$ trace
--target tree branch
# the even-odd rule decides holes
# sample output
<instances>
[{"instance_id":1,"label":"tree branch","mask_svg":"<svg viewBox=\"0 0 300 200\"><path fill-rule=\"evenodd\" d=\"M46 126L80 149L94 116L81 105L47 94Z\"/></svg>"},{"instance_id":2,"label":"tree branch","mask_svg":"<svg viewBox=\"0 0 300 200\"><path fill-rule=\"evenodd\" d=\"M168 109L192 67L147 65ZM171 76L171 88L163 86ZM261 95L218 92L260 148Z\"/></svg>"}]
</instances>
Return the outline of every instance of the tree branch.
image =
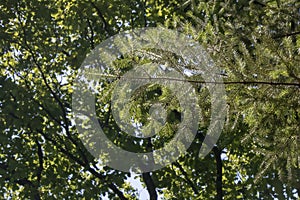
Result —
<instances>
[{"instance_id":1,"label":"tree branch","mask_svg":"<svg viewBox=\"0 0 300 200\"><path fill-rule=\"evenodd\" d=\"M221 150L216 146L214 147L213 148L213 152L215 156L216 162L217 173L216 180L216 188L217 194L216 198L217 200L221 200L223 199L222 178L222 160L221 158L222 150Z\"/></svg>"},{"instance_id":2,"label":"tree branch","mask_svg":"<svg viewBox=\"0 0 300 200\"><path fill-rule=\"evenodd\" d=\"M112 36L113 33L110 31L109 26L103 15L101 11L92 0L90 0L90 5L91 3L92 7L96 9L97 13L101 20L103 24L103 28L107 34L107 36Z\"/></svg>"},{"instance_id":3,"label":"tree branch","mask_svg":"<svg viewBox=\"0 0 300 200\"><path fill-rule=\"evenodd\" d=\"M38 140L38 138L36 138L36 142L38 149L39 166L38 168L37 175L37 181L40 183L42 172L44 168L43 169L43 164L44 158L42 149L41 145Z\"/></svg>"},{"instance_id":4,"label":"tree branch","mask_svg":"<svg viewBox=\"0 0 300 200\"><path fill-rule=\"evenodd\" d=\"M157 200L158 196L157 197L156 187L151 176L149 172L145 172L147 173L142 173L142 176L147 188L150 198L150 200Z\"/></svg>"},{"instance_id":5,"label":"tree branch","mask_svg":"<svg viewBox=\"0 0 300 200\"><path fill-rule=\"evenodd\" d=\"M177 160L174 164L175 166L179 168L180 172L184 175L185 178L184 179L190 187L191 187L195 194L199 194L199 192L197 188L193 183L190 178L189 178L187 173L180 164L179 162L178 164Z\"/></svg>"},{"instance_id":6,"label":"tree branch","mask_svg":"<svg viewBox=\"0 0 300 200\"><path fill-rule=\"evenodd\" d=\"M109 183L108 184L105 176L99 173L94 169L89 166L88 163L86 163L82 161L67 150L60 146L56 141L49 137L41 130L38 131L49 141L60 150L60 152L67 156L69 158L74 161L78 164L83 167L92 174L96 177L100 179L103 183L107 183L107 184L110 189L116 194L117 194L120 199L123 200L128 200L121 191L117 188L115 184L111 183Z\"/></svg>"},{"instance_id":7,"label":"tree branch","mask_svg":"<svg viewBox=\"0 0 300 200\"><path fill-rule=\"evenodd\" d=\"M216 199L218 200L222 200L223 198L223 187L222 178L223 174L222 169L222 160L221 156L222 152L222 149L220 149L216 146L214 146L212 150L215 156L216 162L217 171L216 184L216 188L217 194ZM203 142L206 136L203 135L201 131L198 131L197 135L196 136ZM212 145L214 144L210 144L208 145Z\"/></svg>"},{"instance_id":8,"label":"tree branch","mask_svg":"<svg viewBox=\"0 0 300 200\"><path fill-rule=\"evenodd\" d=\"M150 200L157 200L158 196L156 191L156 187L152 178L150 172L145 172L147 173L142 173L142 177L146 185L146 187L148 191L150 198ZM148 138L147 151L151 151L153 150L153 146L151 140L151 138ZM149 158L151 159L150 164L152 160L153 162L153 158ZM151 167L152 166L149 166L149 170Z\"/></svg>"},{"instance_id":9,"label":"tree branch","mask_svg":"<svg viewBox=\"0 0 300 200\"><path fill-rule=\"evenodd\" d=\"M33 189L33 199L35 200L39 200L41 199L39 189L38 191L38 186L33 183L33 182L26 178L20 178L13 181L13 182L20 185L25 186L23 187L27 186ZM5 164L0 164L0 168L5 169L3 170L8 170L9 166ZM9 177L5 179L8 181L10 181L11 178Z\"/></svg>"},{"instance_id":10,"label":"tree branch","mask_svg":"<svg viewBox=\"0 0 300 200\"><path fill-rule=\"evenodd\" d=\"M91 36L91 37L88 36L89 39L91 44L91 48L94 49L95 48L94 37L94 31L89 18L85 18L87 19L88 26L90 29L91 34L90 32Z\"/></svg>"},{"instance_id":11,"label":"tree branch","mask_svg":"<svg viewBox=\"0 0 300 200\"><path fill-rule=\"evenodd\" d=\"M18 18L24 37L24 43L26 47L30 53L32 57L33 61L41 75L43 81L46 87L52 95L55 100L58 104L62 112L63 123L61 123L53 117L54 122L55 121L61 126L65 129L68 139L77 147L78 145L77 141L73 138L69 129L69 121L67 117L67 113L66 109L64 105L58 96L49 84L43 71L41 66L39 64L33 51L30 47L27 40L26 35L26 31L23 25L22 25L20 17ZM84 158L86 163L88 163L88 161L86 158L84 151L80 148L79 147L79 152L83 158Z\"/></svg>"},{"instance_id":12,"label":"tree branch","mask_svg":"<svg viewBox=\"0 0 300 200\"><path fill-rule=\"evenodd\" d=\"M143 12L142 10L143 14L144 27L147 27L147 23L146 8L146 1L148 0L142 0L142 6Z\"/></svg>"},{"instance_id":13,"label":"tree branch","mask_svg":"<svg viewBox=\"0 0 300 200\"><path fill-rule=\"evenodd\" d=\"M273 39L277 39L287 37L296 35L300 34L300 31L295 32L289 33L288 33L281 35L274 36Z\"/></svg>"},{"instance_id":14,"label":"tree branch","mask_svg":"<svg viewBox=\"0 0 300 200\"><path fill-rule=\"evenodd\" d=\"M215 84L234 85L264 85L283 86L296 86L300 87L300 83L293 82L291 83L287 83L265 81L220 81L205 81L199 80L185 79L166 77L152 77L151 76L151 80L161 80L174 81L183 82L196 83L211 84ZM112 78L119 79L122 77L114 75L96 74L94 73L91 75L98 76L101 78ZM146 80L150 79L149 77L131 77L125 79L132 80Z\"/></svg>"}]
</instances>

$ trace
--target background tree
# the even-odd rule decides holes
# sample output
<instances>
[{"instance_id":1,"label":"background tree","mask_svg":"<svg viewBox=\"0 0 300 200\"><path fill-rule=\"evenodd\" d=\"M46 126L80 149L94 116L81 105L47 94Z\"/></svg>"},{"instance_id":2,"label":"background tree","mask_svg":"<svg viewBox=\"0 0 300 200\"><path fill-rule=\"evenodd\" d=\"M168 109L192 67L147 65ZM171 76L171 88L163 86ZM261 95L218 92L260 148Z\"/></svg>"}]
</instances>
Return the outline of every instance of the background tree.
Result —
<instances>
[{"instance_id":1,"label":"background tree","mask_svg":"<svg viewBox=\"0 0 300 200\"><path fill-rule=\"evenodd\" d=\"M131 175L101 165L85 149L72 122L71 105L72 85L78 69L86 56L95 46L105 39L122 31L143 27L162 26L175 29L190 35L207 49L217 65L221 68L220 74L225 80L227 96L227 115L225 127L219 140L209 155L202 159L197 156L209 123L210 102L208 93L200 77L194 76L190 78L199 83L194 86L199 88L199 104L204 112L197 136L189 149L187 154L171 165L155 172L136 175L144 183L151 199L163 198L172 199L298 199L300 194L299 120L300 106L300 71L299 2L295 0L243 1L199 1L195 0L181 1L115 1L69 0L47 1L3 0L0 4L0 75L0 150L0 194L6 199L73 199L77 198L98 199L105 195L110 199L138 199L138 193L126 179ZM147 110L138 110L134 105L143 104L156 101L167 102L171 96L165 88L154 85L137 94L132 111L140 121L146 123ZM179 65L171 54L148 49L147 53L160 53L162 57L154 58L147 55L126 55L114 65L124 73L136 64L154 61L159 63L172 62L173 66ZM135 139L127 137L125 133L119 138L114 138L111 130L117 127L111 119L110 110L106 109L103 113L99 112L99 121L104 122L108 119L106 132L116 144L127 146ZM162 133L171 138L176 122L176 109L179 103L174 100L169 107L171 119ZM113 85L104 82L104 91L108 95L96 104L99 110L109 104L110 89ZM142 146L140 151L148 151L147 146ZM159 147L160 143L156 142L153 147Z\"/></svg>"}]
</instances>

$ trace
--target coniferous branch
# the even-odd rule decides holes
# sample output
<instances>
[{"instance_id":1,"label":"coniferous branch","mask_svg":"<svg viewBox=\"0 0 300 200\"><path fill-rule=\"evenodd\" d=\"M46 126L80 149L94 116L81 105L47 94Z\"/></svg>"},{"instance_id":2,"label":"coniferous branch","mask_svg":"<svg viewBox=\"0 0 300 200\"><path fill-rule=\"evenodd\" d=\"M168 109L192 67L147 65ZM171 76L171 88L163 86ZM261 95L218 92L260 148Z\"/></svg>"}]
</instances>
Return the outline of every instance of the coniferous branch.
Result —
<instances>
[{"instance_id":1,"label":"coniferous branch","mask_svg":"<svg viewBox=\"0 0 300 200\"><path fill-rule=\"evenodd\" d=\"M200 80L184 79L168 77L131 77L125 79L132 80L156 80L175 81L184 82L210 84L215 84L234 85L263 85L282 86L296 86L300 87L300 83L290 82L282 82L262 81L204 81ZM90 74L93 76L98 76L102 78L113 78L118 79L122 78L120 76L112 75L107 75L91 73L87 73L85 74Z\"/></svg>"}]
</instances>

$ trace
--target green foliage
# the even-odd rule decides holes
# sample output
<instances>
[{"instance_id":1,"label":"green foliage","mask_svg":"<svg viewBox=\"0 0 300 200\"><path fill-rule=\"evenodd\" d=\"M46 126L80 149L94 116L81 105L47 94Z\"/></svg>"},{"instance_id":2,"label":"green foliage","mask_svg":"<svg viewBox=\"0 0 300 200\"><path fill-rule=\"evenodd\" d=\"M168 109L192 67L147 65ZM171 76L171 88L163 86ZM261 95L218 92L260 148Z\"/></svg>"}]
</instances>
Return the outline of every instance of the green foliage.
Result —
<instances>
[{"instance_id":1,"label":"green foliage","mask_svg":"<svg viewBox=\"0 0 300 200\"><path fill-rule=\"evenodd\" d=\"M86 56L98 44L105 39L121 31L150 26L163 26L176 29L191 36L205 47L214 60L226 85L227 101L226 123L220 139L211 153L201 160L197 157L210 121L210 96L202 78L197 76L188 77L197 89L202 115L198 133L187 153L176 162L163 169L151 173L150 177L161 199L300 199L300 150L299 146L300 106L300 49L299 4L298 0L220 1L175 0L123 1L61 0L55 1L35 0L31 1L19 0L2 0L0 4L0 193L2 199L99 199L106 195L110 199L138 199L138 192L127 180L128 174L104 166L86 150L79 137L73 122L71 108L72 85L78 69ZM139 89L132 98L130 111L137 122L149 127L150 108L155 103L160 103L167 111L166 124L150 141L152 146L149 150L149 140L134 137L122 132L111 115L110 100L114 83L104 80L99 88L96 104L98 121L104 125L103 130L115 144L134 152L148 152L163 145L161 141L167 141L172 138L181 119L179 102L167 88L154 84ZM125 55L115 62L110 74L115 78L137 65L153 62L162 64L171 63L175 70L182 72L178 57L170 53L155 49L146 49L145 52L134 52L130 55ZM216 180L220 174L218 166L222 169L222 198L218 189L219 184ZM150 193L149 179L141 178ZM183 66L190 69L194 66ZM222 157L221 163L217 158Z\"/></svg>"}]
</instances>

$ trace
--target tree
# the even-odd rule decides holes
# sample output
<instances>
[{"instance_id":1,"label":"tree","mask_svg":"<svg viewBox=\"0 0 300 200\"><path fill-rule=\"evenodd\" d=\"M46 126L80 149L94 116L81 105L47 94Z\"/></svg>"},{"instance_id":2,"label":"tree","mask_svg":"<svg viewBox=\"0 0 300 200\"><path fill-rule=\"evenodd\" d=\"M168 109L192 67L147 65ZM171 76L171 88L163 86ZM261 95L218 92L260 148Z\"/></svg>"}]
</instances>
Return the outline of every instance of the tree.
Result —
<instances>
[{"instance_id":1,"label":"tree","mask_svg":"<svg viewBox=\"0 0 300 200\"><path fill-rule=\"evenodd\" d=\"M299 26L299 4L297 0L243 1L198 1L194 0L182 1L94 1L90 0L76 1L31 1L3 0L0 5L1 10L0 19L1 54L0 59L0 125L1 133L0 174L1 194L3 198L38 199L72 199L76 198L99 199L106 195L110 199L138 199L138 192L126 179L131 175L102 165L87 150L80 139L72 119L72 105L73 83L81 64L92 49L104 40L121 31L144 27L162 26L180 31L191 36L207 50L220 70L220 75L224 81L227 97L227 110L225 126L219 140L210 153L204 158L199 159L198 154L210 121L210 96L201 77L193 76L188 78L198 90L199 104L204 114L197 135L187 153L172 164L164 168L153 172L136 175L145 185L151 199L163 198L169 199L297 199L300 195L299 136L300 90L299 51L300 47ZM146 124L152 102L168 103L167 124L161 134L168 141L173 135L179 120L180 110L178 100L171 95L167 88L153 84L135 94L131 109L139 123ZM103 81L102 97L97 103L98 120L106 126L105 132L115 144L133 151L139 150L145 152L163 145L158 141L153 143L145 140L143 145L132 145L141 139L130 137L124 133L117 137L114 133L119 129L110 112L110 92L114 85L107 81ZM123 74L135 65L147 63L151 61L159 63L172 63L174 67L181 67L178 58L170 53L152 49L146 49L146 55L142 54L123 55L114 65Z\"/></svg>"}]
</instances>

